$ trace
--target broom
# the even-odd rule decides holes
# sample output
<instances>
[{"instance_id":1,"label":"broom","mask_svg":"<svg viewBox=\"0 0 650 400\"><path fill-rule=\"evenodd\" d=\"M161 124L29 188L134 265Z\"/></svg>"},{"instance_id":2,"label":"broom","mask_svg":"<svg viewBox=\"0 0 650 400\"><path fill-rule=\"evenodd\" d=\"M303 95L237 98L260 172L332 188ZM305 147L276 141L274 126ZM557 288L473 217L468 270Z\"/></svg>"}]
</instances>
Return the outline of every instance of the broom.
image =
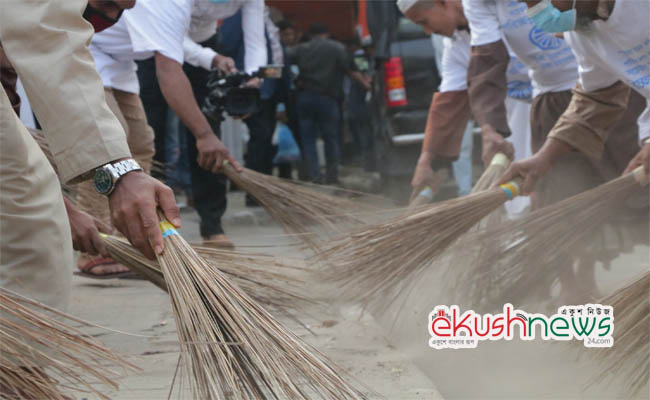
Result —
<instances>
[{"instance_id":1,"label":"broom","mask_svg":"<svg viewBox=\"0 0 650 400\"><path fill-rule=\"evenodd\" d=\"M472 189L472 193L474 193L485 190L493 186L503 174L510 163L510 161L506 155L502 153L496 153L493 157L490 164L483 173ZM408 208L411 210L431 203L436 193L428 186L425 186L413 199L409 204Z\"/></svg>"},{"instance_id":2,"label":"broom","mask_svg":"<svg viewBox=\"0 0 650 400\"><path fill-rule=\"evenodd\" d=\"M552 285L559 275L559 269L567 265L560 260L567 254L575 254L575 250L583 245L591 233L602 226L612 214L613 210L619 209L627 198L639 192L649 181L641 166L632 172L579 194L533 212L522 218L486 231L473 237L470 241L481 244L485 249L479 268L469 283L470 298L497 304L508 302L518 304L541 288L545 290ZM487 292L481 289L487 278L500 284Z\"/></svg>"},{"instance_id":3,"label":"broom","mask_svg":"<svg viewBox=\"0 0 650 400\"><path fill-rule=\"evenodd\" d=\"M383 223L360 229L334 241L319 257L331 265L327 274L329 279L342 286L350 299L357 299L373 295L398 285L422 270L431 263L460 236L466 232L479 221L519 193L519 184L513 181L498 187L438 203L418 212L402 217L398 217Z\"/></svg>"},{"instance_id":4,"label":"broom","mask_svg":"<svg viewBox=\"0 0 650 400\"><path fill-rule=\"evenodd\" d=\"M650 320L650 271L644 273L635 281L601 300L598 304L609 305L613 307L615 319L614 346L610 348L588 348L581 346L581 353L590 356L602 366L600 373L593 378L593 382L598 382L614 376L623 376L627 391L626 396L635 397L639 395L641 390L650 382L650 336L649 332Z\"/></svg>"},{"instance_id":5,"label":"broom","mask_svg":"<svg viewBox=\"0 0 650 400\"><path fill-rule=\"evenodd\" d=\"M303 270L298 267L292 267L280 264L272 256L242 254L237 252L211 248L193 246L197 253L204 257L212 265L218 265L218 269L230 278L256 301L269 306L274 306L283 310L290 307L294 307L301 302L311 302L305 296L299 293L297 289L299 285L304 285L304 282L286 273L283 269ZM157 261L150 260L143 256L141 252L124 239L115 236L102 234L106 247L112 258L126 266L164 291L168 291L161 268Z\"/></svg>"},{"instance_id":6,"label":"broom","mask_svg":"<svg viewBox=\"0 0 650 400\"><path fill-rule=\"evenodd\" d=\"M312 249L318 249L319 245L313 233L313 227L319 227L331 232L339 232L339 224L356 225L365 222L354 212L360 209L368 211L375 211L373 207L356 203L347 199L341 198L307 188L301 185L272 176L259 173L246 168L241 172L237 172L233 166L226 162L223 168L224 174L234 183L258 201L261 206L265 208L272 218L279 222L288 233L298 234Z\"/></svg>"},{"instance_id":7,"label":"broom","mask_svg":"<svg viewBox=\"0 0 650 400\"><path fill-rule=\"evenodd\" d=\"M2 358L0 366L0 397L8 399L36 399L69 400L63 393L66 388L94 395L102 399L109 399L96 384L102 384L116 390L118 386L114 380L120 376L113 369L117 367L125 371L139 371L136 367L109 350L93 338L70 326L70 323L92 326L85 322L17 294L6 289L0 288L0 353Z\"/></svg>"},{"instance_id":8,"label":"broom","mask_svg":"<svg viewBox=\"0 0 650 400\"><path fill-rule=\"evenodd\" d=\"M165 250L158 258L171 298L187 376L191 377L190 385L194 398L207 399L233 398L246 400L255 399L363 399L367 397L344 380L341 371L330 361L278 322L260 306L197 253L161 215Z\"/></svg>"}]
</instances>

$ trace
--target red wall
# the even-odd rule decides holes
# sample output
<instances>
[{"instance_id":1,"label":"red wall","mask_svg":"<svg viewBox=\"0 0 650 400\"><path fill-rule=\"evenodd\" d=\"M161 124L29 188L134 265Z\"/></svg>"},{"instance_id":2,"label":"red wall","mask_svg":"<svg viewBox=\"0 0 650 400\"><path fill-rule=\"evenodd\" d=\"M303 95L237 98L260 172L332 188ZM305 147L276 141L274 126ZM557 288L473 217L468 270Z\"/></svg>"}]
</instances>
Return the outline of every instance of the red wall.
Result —
<instances>
[{"instance_id":1,"label":"red wall","mask_svg":"<svg viewBox=\"0 0 650 400\"><path fill-rule=\"evenodd\" d=\"M301 1L289 0L267 0L266 4L281 11L286 19L292 21L299 31L306 32L311 24L315 22L323 23L329 26L332 35L341 40L352 36L356 25L356 0L305 0Z\"/></svg>"}]
</instances>

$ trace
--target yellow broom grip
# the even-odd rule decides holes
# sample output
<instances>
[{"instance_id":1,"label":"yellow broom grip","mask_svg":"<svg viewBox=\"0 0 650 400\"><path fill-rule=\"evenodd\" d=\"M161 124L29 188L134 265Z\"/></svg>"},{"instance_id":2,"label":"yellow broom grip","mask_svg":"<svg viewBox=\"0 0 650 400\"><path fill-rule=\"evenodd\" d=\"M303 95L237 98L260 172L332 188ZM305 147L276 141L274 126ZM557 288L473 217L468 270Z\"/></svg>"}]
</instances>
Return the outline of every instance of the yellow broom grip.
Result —
<instances>
[{"instance_id":1,"label":"yellow broom grip","mask_svg":"<svg viewBox=\"0 0 650 400\"><path fill-rule=\"evenodd\" d=\"M636 181L642 186L643 186L647 185L650 181L650 175L646 174L644 169L643 166L638 167L632 171L632 173Z\"/></svg>"},{"instance_id":2,"label":"yellow broom grip","mask_svg":"<svg viewBox=\"0 0 650 400\"><path fill-rule=\"evenodd\" d=\"M161 230L163 238L167 237L171 235L175 235L178 234L178 233L175 228L170 222L165 219L164 219L160 221L159 226Z\"/></svg>"},{"instance_id":3,"label":"yellow broom grip","mask_svg":"<svg viewBox=\"0 0 650 400\"><path fill-rule=\"evenodd\" d=\"M515 178L515 179L504 184L500 185L500 188L504 190L508 199L508 200L512 200L520 194L520 188L523 183L523 179L519 178Z\"/></svg>"}]
</instances>

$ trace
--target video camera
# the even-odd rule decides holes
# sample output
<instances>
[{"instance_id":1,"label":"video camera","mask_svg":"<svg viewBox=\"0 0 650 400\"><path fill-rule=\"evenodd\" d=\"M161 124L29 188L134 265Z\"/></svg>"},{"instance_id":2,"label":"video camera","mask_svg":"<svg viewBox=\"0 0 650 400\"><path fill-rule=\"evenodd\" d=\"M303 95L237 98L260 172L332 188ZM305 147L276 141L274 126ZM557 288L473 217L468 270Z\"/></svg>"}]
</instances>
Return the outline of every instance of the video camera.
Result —
<instances>
[{"instance_id":1,"label":"video camera","mask_svg":"<svg viewBox=\"0 0 650 400\"><path fill-rule=\"evenodd\" d=\"M253 78L272 79L278 79L282 77L282 65L269 65L260 67L258 71L251 74L242 72L226 75L220 71L213 71L208 81L207 86L210 91L205 100L202 110L208 117L220 122L224 120L223 114L224 110L228 115L238 117L255 113L259 111L260 107L260 90L256 88L246 88L240 87Z\"/></svg>"}]
</instances>

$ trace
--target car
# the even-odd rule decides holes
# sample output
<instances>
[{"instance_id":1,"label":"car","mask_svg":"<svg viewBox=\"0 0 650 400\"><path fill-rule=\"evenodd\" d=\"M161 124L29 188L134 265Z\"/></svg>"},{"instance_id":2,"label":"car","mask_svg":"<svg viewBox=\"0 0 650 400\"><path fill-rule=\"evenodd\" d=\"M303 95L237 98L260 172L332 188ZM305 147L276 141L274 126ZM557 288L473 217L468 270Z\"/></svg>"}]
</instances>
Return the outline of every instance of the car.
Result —
<instances>
[{"instance_id":1,"label":"car","mask_svg":"<svg viewBox=\"0 0 650 400\"><path fill-rule=\"evenodd\" d=\"M402 15L394 5L383 2L368 2L368 27L375 43L374 59L376 67L372 99L370 104L375 140L375 150L382 182L383 193L401 203L408 199L411 192L410 183L414 168L420 153L430 102L440 83L440 76L435 59L435 50L431 37L425 34L421 28Z\"/></svg>"}]
</instances>

